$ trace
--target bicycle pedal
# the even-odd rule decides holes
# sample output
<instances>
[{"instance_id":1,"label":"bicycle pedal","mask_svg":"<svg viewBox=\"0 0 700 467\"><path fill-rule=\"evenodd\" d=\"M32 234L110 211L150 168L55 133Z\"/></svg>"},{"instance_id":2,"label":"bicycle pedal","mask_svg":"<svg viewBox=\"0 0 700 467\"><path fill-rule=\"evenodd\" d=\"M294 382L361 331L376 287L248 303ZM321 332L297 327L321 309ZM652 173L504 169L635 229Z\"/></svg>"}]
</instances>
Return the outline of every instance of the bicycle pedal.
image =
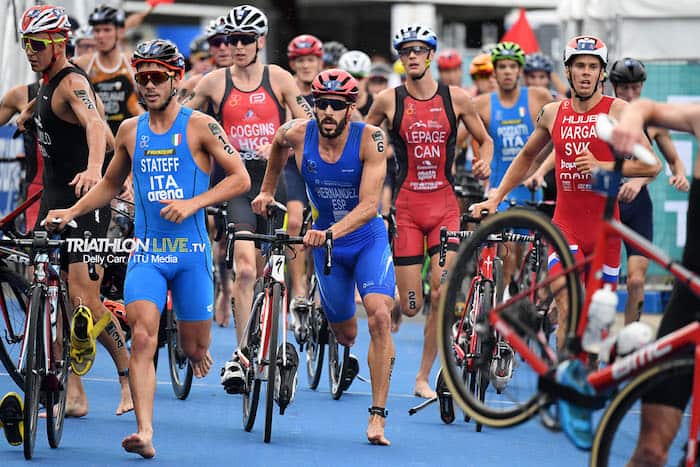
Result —
<instances>
[{"instance_id":1,"label":"bicycle pedal","mask_svg":"<svg viewBox=\"0 0 700 467\"><path fill-rule=\"evenodd\" d=\"M282 356L282 345L278 350L276 365L278 370L275 377L274 388L274 395L280 409L280 414L284 414L284 410L294 399L297 382L297 371L299 363L299 358L295 348L292 344L288 342L285 347L286 351L286 364L284 364Z\"/></svg>"},{"instance_id":2,"label":"bicycle pedal","mask_svg":"<svg viewBox=\"0 0 700 467\"><path fill-rule=\"evenodd\" d=\"M359 361L356 356L350 354L348 361L348 366L343 372L343 378L341 382L341 387L342 391L346 391L352 384L352 383L359 372Z\"/></svg>"},{"instance_id":3,"label":"bicycle pedal","mask_svg":"<svg viewBox=\"0 0 700 467\"><path fill-rule=\"evenodd\" d=\"M438 374L436 385L436 391L438 399L441 420L446 424L450 424L454 422L455 418L454 405L452 397L442 375L442 368Z\"/></svg>"}]
</instances>

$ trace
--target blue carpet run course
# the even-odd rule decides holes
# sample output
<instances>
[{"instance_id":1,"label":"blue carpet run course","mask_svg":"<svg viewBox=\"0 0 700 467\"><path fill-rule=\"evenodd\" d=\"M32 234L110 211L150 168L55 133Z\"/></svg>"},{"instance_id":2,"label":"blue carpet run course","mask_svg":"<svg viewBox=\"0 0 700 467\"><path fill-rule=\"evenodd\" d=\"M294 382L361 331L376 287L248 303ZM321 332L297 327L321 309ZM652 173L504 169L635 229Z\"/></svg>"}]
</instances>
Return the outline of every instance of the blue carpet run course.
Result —
<instances>
[{"instance_id":1,"label":"blue carpet run course","mask_svg":"<svg viewBox=\"0 0 700 467\"><path fill-rule=\"evenodd\" d=\"M264 392L263 388L255 426L250 434L243 430L241 420L242 406L241 397L226 394L219 382L219 369L232 353L236 331L213 326L211 352L215 361L212 371L203 380L196 380L187 401L176 400L167 370L167 352L162 348L158 370L154 421L156 457L148 461L149 465L176 465L199 466L217 465L272 466L461 466L582 466L588 464L588 454L578 450L561 434L548 432L536 419L513 429L501 430L485 427L481 433L476 433L474 423L465 423L458 409L456 422L448 426L440 421L437 403L413 416L408 416L408 409L422 401L412 395L415 375L422 352L423 322L405 321L398 334L394 335L397 358L390 389L386 435L393 445L389 447L372 446L367 443L365 433L372 391L368 383L357 380L339 401L332 400L329 392L326 366L317 392L308 389L305 367L300 368L296 398L283 417L275 407L271 444L263 444L264 414ZM136 462L147 462L136 455L124 452L121 446L121 438L137 430L133 412L119 417L114 415L119 393L116 372L108 353L99 345L95 367L83 380L89 400L89 414L83 418L66 420L60 448L53 450L48 445L44 420L40 420L32 463L42 465L93 466L132 465ZM358 340L352 351L360 359L360 375L369 378L366 360L369 337L365 320L360 320ZM3 438L0 442L0 466L26 465L21 447L11 447ZM0 374L0 394L17 389L7 374Z\"/></svg>"}]
</instances>

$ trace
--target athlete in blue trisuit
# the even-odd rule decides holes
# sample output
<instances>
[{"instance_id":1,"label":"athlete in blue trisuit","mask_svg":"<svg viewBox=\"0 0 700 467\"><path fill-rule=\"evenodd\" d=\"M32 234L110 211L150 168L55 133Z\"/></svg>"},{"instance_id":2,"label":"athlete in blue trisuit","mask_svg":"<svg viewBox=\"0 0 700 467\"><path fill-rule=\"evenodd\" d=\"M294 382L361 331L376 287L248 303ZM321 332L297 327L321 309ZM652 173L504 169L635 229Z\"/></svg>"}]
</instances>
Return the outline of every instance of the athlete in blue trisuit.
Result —
<instances>
[{"instance_id":1,"label":"athlete in blue trisuit","mask_svg":"<svg viewBox=\"0 0 700 467\"><path fill-rule=\"evenodd\" d=\"M253 210L260 215L265 215L266 207L274 201L273 195L287 158L289 148L293 149L297 165L304 179L314 215L313 227L305 235L304 242L307 247L320 247L324 245L327 230L332 230L334 242L331 273L327 275L317 273L323 309L339 343L352 346L357 334L357 320L355 316L354 290L357 285L367 314L370 337L368 356L372 388L372 405L367 430L367 439L371 444L390 445L384 434L386 412L385 408L395 353L390 331L395 283L394 270L387 232L379 212L379 204L386 168L386 144L384 134L378 127L349 121L358 93L357 81L348 73L338 69L323 70L313 79L312 88L315 101L315 120L292 120L279 129L275 136L260 194L252 201ZM324 248L313 248L315 271L323 271Z\"/></svg>"},{"instance_id":2,"label":"athlete in blue trisuit","mask_svg":"<svg viewBox=\"0 0 700 467\"><path fill-rule=\"evenodd\" d=\"M177 316L180 343L197 377L205 377L213 362L208 352L213 306L213 288L211 248L206 229L204 207L222 202L249 190L250 181L238 153L228 142L224 131L214 119L202 113L184 108L173 99L184 72L184 59L172 42L158 39L138 44L132 58L138 90L149 112L122 122L117 134L115 155L103 179L86 195L70 208L49 211L46 220L61 219L59 229L73 218L107 204L118 193L129 174L133 175L135 206L135 238L143 243L130 256L124 288L125 304L132 332L129 374L136 415L138 431L124 438L122 445L125 450L149 458L154 456L152 419L155 388L155 372L153 363L161 312L164 307L168 289L172 294L173 306ZM210 157L225 170L227 176L209 190ZM149 245L177 245L165 252L147 251Z\"/></svg>"}]
</instances>

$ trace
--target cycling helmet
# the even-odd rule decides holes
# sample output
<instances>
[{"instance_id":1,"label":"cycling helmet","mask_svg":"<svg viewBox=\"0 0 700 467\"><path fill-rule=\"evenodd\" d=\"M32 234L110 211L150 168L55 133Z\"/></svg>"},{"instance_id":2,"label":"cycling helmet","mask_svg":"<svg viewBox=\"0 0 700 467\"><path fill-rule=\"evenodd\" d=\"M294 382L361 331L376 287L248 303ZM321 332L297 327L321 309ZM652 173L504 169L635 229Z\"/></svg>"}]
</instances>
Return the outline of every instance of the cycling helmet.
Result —
<instances>
[{"instance_id":1,"label":"cycling helmet","mask_svg":"<svg viewBox=\"0 0 700 467\"><path fill-rule=\"evenodd\" d=\"M418 24L414 24L399 29L399 30L394 36L392 44L394 48L397 52L404 43L414 41L419 41L424 43L434 50L437 48L437 37L433 30L426 26Z\"/></svg>"},{"instance_id":2,"label":"cycling helmet","mask_svg":"<svg viewBox=\"0 0 700 467\"><path fill-rule=\"evenodd\" d=\"M614 62L608 76L613 85L624 83L631 83L644 82L646 79L646 72L644 64L640 61L633 58L628 57Z\"/></svg>"},{"instance_id":3,"label":"cycling helmet","mask_svg":"<svg viewBox=\"0 0 700 467\"><path fill-rule=\"evenodd\" d=\"M485 54L480 54L474 57L471 63L469 72L472 77L478 74L486 74L491 75L494 71L493 63L491 60L491 55L484 53Z\"/></svg>"},{"instance_id":4,"label":"cycling helmet","mask_svg":"<svg viewBox=\"0 0 700 467\"><path fill-rule=\"evenodd\" d=\"M608 60L608 49L604 42L598 38L593 36L576 36L568 42L565 49L563 58L564 64L568 66L573 57L579 55L590 55L597 56L602 61L604 68L607 64Z\"/></svg>"},{"instance_id":5,"label":"cycling helmet","mask_svg":"<svg viewBox=\"0 0 700 467\"><path fill-rule=\"evenodd\" d=\"M371 61L369 56L363 52L358 50L351 50L342 55L339 60L338 64L340 68L346 71L356 78L364 78L368 76L371 68Z\"/></svg>"},{"instance_id":6,"label":"cycling helmet","mask_svg":"<svg viewBox=\"0 0 700 467\"><path fill-rule=\"evenodd\" d=\"M355 102L359 93L358 83L352 75L346 71L339 69L327 69L318 74L311 83L312 93L315 98L321 95L328 94L346 97L348 101Z\"/></svg>"},{"instance_id":7,"label":"cycling helmet","mask_svg":"<svg viewBox=\"0 0 700 467\"><path fill-rule=\"evenodd\" d=\"M89 25L92 26L103 24L113 24L118 27L124 27L125 15L123 10L119 9L104 4L96 7L89 16L88 21Z\"/></svg>"},{"instance_id":8,"label":"cycling helmet","mask_svg":"<svg viewBox=\"0 0 700 467\"><path fill-rule=\"evenodd\" d=\"M21 34L54 33L62 33L67 34L71 29L71 25L67 14L64 8L48 5L42 6L34 6L27 9L23 14L21 19L20 30Z\"/></svg>"},{"instance_id":9,"label":"cycling helmet","mask_svg":"<svg viewBox=\"0 0 700 467\"><path fill-rule=\"evenodd\" d=\"M447 49L437 54L437 62L439 70L445 70L457 68L462 68L462 59L461 55L457 50L453 49Z\"/></svg>"},{"instance_id":10,"label":"cycling helmet","mask_svg":"<svg viewBox=\"0 0 700 467\"><path fill-rule=\"evenodd\" d=\"M488 43L483 45L482 44L481 50L480 48L479 54L486 54L490 56L492 52L492 50L498 45L495 43Z\"/></svg>"},{"instance_id":11,"label":"cycling helmet","mask_svg":"<svg viewBox=\"0 0 700 467\"><path fill-rule=\"evenodd\" d=\"M189 45L189 50L190 56L195 55L209 55L209 44L207 40L207 35L200 35L191 41Z\"/></svg>"},{"instance_id":12,"label":"cycling helmet","mask_svg":"<svg viewBox=\"0 0 700 467\"><path fill-rule=\"evenodd\" d=\"M397 59L393 64L392 68L394 72L395 73L399 75L405 75L406 71L404 66L400 59Z\"/></svg>"},{"instance_id":13,"label":"cycling helmet","mask_svg":"<svg viewBox=\"0 0 700 467\"><path fill-rule=\"evenodd\" d=\"M132 67L136 68L139 64L148 62L160 64L172 70L179 72L180 78L184 75L185 65L185 61L183 56L178 50L176 45L172 41L161 39L155 39L138 44L132 55Z\"/></svg>"},{"instance_id":14,"label":"cycling helmet","mask_svg":"<svg viewBox=\"0 0 700 467\"><path fill-rule=\"evenodd\" d=\"M288 45L287 50L287 56L289 60L293 60L301 56L310 55L322 58L323 56L323 44L317 37L307 34L302 34L292 39Z\"/></svg>"},{"instance_id":15,"label":"cycling helmet","mask_svg":"<svg viewBox=\"0 0 700 467\"><path fill-rule=\"evenodd\" d=\"M77 30L73 32L72 37L72 41L77 44L84 39L92 39L94 38L92 26L86 25Z\"/></svg>"},{"instance_id":16,"label":"cycling helmet","mask_svg":"<svg viewBox=\"0 0 700 467\"><path fill-rule=\"evenodd\" d=\"M337 66L340 58L348 50L345 46L339 42L335 41L331 41L323 43L323 61L326 66Z\"/></svg>"},{"instance_id":17,"label":"cycling helmet","mask_svg":"<svg viewBox=\"0 0 700 467\"><path fill-rule=\"evenodd\" d=\"M226 16L221 16L209 22L205 31L205 35L207 39L211 39L215 36L225 34L229 34L232 32L231 28L227 23Z\"/></svg>"},{"instance_id":18,"label":"cycling helmet","mask_svg":"<svg viewBox=\"0 0 700 467\"><path fill-rule=\"evenodd\" d=\"M549 74L553 71L553 64L552 60L548 57L541 53L534 53L526 56L524 70L525 73L528 73L536 71L543 71Z\"/></svg>"},{"instance_id":19,"label":"cycling helmet","mask_svg":"<svg viewBox=\"0 0 700 467\"><path fill-rule=\"evenodd\" d=\"M384 63L375 63L370 67L369 78L382 78L388 80L392 72L392 68L388 65Z\"/></svg>"},{"instance_id":20,"label":"cycling helmet","mask_svg":"<svg viewBox=\"0 0 700 467\"><path fill-rule=\"evenodd\" d=\"M254 34L258 36L266 36L268 29L268 21L266 16L262 11L255 7L250 5L242 5L232 9L226 17L226 22L229 27L229 33L245 33Z\"/></svg>"},{"instance_id":21,"label":"cycling helmet","mask_svg":"<svg viewBox=\"0 0 700 467\"><path fill-rule=\"evenodd\" d=\"M521 67L525 65L525 56L524 52L520 46L513 42L502 42L497 44L491 53L491 59L494 64L500 60L513 60L519 63Z\"/></svg>"}]
</instances>

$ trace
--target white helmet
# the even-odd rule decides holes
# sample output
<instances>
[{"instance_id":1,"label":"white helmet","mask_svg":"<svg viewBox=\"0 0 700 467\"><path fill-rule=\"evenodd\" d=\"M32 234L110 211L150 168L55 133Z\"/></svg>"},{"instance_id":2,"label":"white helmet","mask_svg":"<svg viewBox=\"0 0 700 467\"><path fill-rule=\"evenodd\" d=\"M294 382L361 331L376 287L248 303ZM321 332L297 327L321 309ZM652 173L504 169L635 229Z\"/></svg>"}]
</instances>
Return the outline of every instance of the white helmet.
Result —
<instances>
[{"instance_id":1,"label":"white helmet","mask_svg":"<svg viewBox=\"0 0 700 467\"><path fill-rule=\"evenodd\" d=\"M371 68L371 61L369 56L364 52L357 50L352 50L343 54L340 58L338 63L338 67L350 73L354 78L364 78L368 76Z\"/></svg>"},{"instance_id":2,"label":"white helmet","mask_svg":"<svg viewBox=\"0 0 700 467\"><path fill-rule=\"evenodd\" d=\"M86 39L93 39L94 35L92 26L86 25L73 32L72 39L73 43L78 44L81 40Z\"/></svg>"},{"instance_id":3,"label":"white helmet","mask_svg":"<svg viewBox=\"0 0 700 467\"><path fill-rule=\"evenodd\" d=\"M226 17L227 26L231 29L229 33L251 33L260 36L265 36L268 30L268 22L264 13L256 7L249 5L244 5L233 8Z\"/></svg>"},{"instance_id":4,"label":"white helmet","mask_svg":"<svg viewBox=\"0 0 700 467\"><path fill-rule=\"evenodd\" d=\"M231 29L227 22L227 16L219 16L217 19L211 20L207 27L205 31L205 35L207 39L210 39L217 35L226 34L231 33Z\"/></svg>"},{"instance_id":5,"label":"white helmet","mask_svg":"<svg viewBox=\"0 0 700 467\"><path fill-rule=\"evenodd\" d=\"M45 5L41 6L34 6L27 9L23 14L20 23L20 30L21 34L54 33L68 33L71 29L71 24L67 14L64 8L50 5Z\"/></svg>"},{"instance_id":6,"label":"white helmet","mask_svg":"<svg viewBox=\"0 0 700 467\"><path fill-rule=\"evenodd\" d=\"M393 38L393 48L397 51L400 49L402 44L413 41L419 41L424 43L434 50L437 49L438 41L437 36L433 30L426 26L418 24L413 24L411 25L400 28Z\"/></svg>"},{"instance_id":7,"label":"white helmet","mask_svg":"<svg viewBox=\"0 0 700 467\"><path fill-rule=\"evenodd\" d=\"M590 55L597 56L602 62L604 68L607 64L608 60L608 50L606 44L600 39L594 36L585 36L577 36L571 39L567 44L565 48L563 60L565 65L568 65L573 57L579 55Z\"/></svg>"}]
</instances>

